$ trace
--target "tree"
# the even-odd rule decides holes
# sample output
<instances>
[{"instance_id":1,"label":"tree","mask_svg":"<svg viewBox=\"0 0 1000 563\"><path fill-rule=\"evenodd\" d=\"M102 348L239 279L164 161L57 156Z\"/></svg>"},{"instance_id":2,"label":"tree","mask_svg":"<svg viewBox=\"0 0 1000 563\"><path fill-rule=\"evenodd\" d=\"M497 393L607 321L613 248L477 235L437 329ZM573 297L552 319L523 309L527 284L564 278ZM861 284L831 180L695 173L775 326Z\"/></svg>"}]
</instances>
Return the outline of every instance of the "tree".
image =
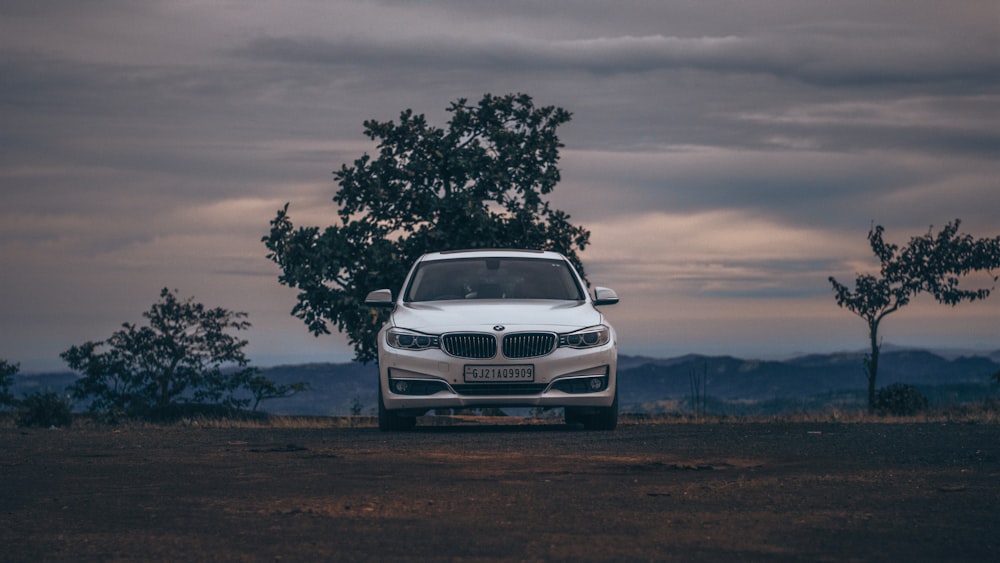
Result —
<instances>
[{"instance_id":1,"label":"tree","mask_svg":"<svg viewBox=\"0 0 1000 563\"><path fill-rule=\"evenodd\" d=\"M11 363L4 359L0 358L0 407L7 406L11 406L16 404L15 398L11 391L14 376L20 371L20 365L16 363Z\"/></svg>"},{"instance_id":2,"label":"tree","mask_svg":"<svg viewBox=\"0 0 1000 563\"><path fill-rule=\"evenodd\" d=\"M866 321L868 326L870 350L863 361L868 384L868 409L873 413L875 406L875 388L881 344L878 332L881 321L888 315L908 304L913 297L921 293L929 293L940 303L954 306L964 301L970 302L987 298L993 288L962 289L959 284L971 273L989 272L995 284L998 277L991 272L1000 267L1000 237L976 240L970 235L958 233L960 220L956 219L935 235L932 227L923 236L913 237L903 248L883 241L883 226L873 226L868 235L870 246L881 264L879 276L858 273L853 290L830 277L838 306L846 308Z\"/></svg>"},{"instance_id":3,"label":"tree","mask_svg":"<svg viewBox=\"0 0 1000 563\"><path fill-rule=\"evenodd\" d=\"M190 298L181 301L176 292L163 288L159 301L143 314L150 324L141 327L126 323L106 340L74 346L60 355L69 366L84 375L69 388L76 399L92 398L91 411L108 411L136 416L151 416L183 403L208 403L233 408L245 406L250 400L237 398L237 391L246 387L257 369L250 367L242 349L248 343L226 332L249 329L246 313L206 307Z\"/></svg>"},{"instance_id":4,"label":"tree","mask_svg":"<svg viewBox=\"0 0 1000 563\"><path fill-rule=\"evenodd\" d=\"M475 106L460 98L447 109L451 116L447 129L434 127L410 109L401 112L399 122L364 121L365 135L377 143L377 159L366 154L333 174L340 187L333 199L338 206L339 224L321 230L317 227L294 227L285 205L271 222L270 234L262 238L270 258L282 269L278 281L299 291L292 314L304 321L314 335L329 334L331 324L347 335L359 362L376 358L375 336L384 319L385 312L373 312L363 304L369 290L400 287L411 263L424 252L466 248L512 247L556 250L567 256L583 272L577 253L589 243L589 231L569 223L569 214L553 209L545 198L560 180L557 126L570 121L570 113L557 107L535 107L531 98L524 94L500 96L486 95Z\"/></svg>"}]
</instances>

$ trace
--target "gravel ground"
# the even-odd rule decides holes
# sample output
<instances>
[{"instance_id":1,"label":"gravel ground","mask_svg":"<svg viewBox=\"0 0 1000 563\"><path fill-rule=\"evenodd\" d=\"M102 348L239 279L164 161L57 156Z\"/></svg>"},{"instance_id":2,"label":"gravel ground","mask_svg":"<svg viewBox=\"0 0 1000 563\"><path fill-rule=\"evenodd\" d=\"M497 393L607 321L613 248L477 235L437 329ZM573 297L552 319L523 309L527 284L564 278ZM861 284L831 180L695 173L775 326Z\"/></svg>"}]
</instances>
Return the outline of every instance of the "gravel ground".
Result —
<instances>
[{"instance_id":1,"label":"gravel ground","mask_svg":"<svg viewBox=\"0 0 1000 563\"><path fill-rule=\"evenodd\" d=\"M588 432L557 425L479 425L419 427L413 432L386 434L372 428L196 428L179 426L51 429L0 429L0 561L368 561L735 561L999 561L1000 549L1000 424L685 423L681 424L624 424L616 432Z\"/></svg>"}]
</instances>

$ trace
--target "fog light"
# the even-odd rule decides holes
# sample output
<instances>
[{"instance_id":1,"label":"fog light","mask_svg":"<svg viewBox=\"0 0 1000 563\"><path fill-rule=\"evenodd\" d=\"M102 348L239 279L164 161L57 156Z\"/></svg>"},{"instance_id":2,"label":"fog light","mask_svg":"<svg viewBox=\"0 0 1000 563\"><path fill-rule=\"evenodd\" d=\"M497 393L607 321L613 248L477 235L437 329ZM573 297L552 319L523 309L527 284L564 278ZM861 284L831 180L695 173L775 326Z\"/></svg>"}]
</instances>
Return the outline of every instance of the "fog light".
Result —
<instances>
[{"instance_id":1,"label":"fog light","mask_svg":"<svg viewBox=\"0 0 1000 563\"><path fill-rule=\"evenodd\" d=\"M394 384L394 388L396 392L401 394L405 394L409 388L408 382L404 381L395 381Z\"/></svg>"},{"instance_id":2,"label":"fog light","mask_svg":"<svg viewBox=\"0 0 1000 563\"><path fill-rule=\"evenodd\" d=\"M591 390L596 391L601 389L603 385L602 379L598 378L591 378L589 381L589 386Z\"/></svg>"}]
</instances>

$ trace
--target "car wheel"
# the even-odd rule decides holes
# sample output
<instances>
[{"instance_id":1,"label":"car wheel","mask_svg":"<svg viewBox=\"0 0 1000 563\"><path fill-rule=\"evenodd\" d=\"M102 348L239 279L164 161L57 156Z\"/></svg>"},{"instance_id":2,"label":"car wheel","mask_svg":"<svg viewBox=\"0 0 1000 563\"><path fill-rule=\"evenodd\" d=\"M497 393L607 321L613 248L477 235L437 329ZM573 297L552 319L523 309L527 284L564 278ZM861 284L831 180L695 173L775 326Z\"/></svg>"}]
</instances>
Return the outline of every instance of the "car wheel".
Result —
<instances>
[{"instance_id":1,"label":"car wheel","mask_svg":"<svg viewBox=\"0 0 1000 563\"><path fill-rule=\"evenodd\" d=\"M380 430L389 432L409 430L416 426L416 417L411 417L401 416L392 411L385 408L382 395L381 385L379 385L378 398L378 425Z\"/></svg>"},{"instance_id":2,"label":"car wheel","mask_svg":"<svg viewBox=\"0 0 1000 563\"><path fill-rule=\"evenodd\" d=\"M608 431L615 430L618 422L618 396L616 392L612 405L608 407L598 408L596 413L585 416L582 420L585 430Z\"/></svg>"},{"instance_id":3,"label":"car wheel","mask_svg":"<svg viewBox=\"0 0 1000 563\"><path fill-rule=\"evenodd\" d=\"M564 418L565 424L569 425L584 424L584 415L580 414L578 410L567 407L564 410Z\"/></svg>"}]
</instances>

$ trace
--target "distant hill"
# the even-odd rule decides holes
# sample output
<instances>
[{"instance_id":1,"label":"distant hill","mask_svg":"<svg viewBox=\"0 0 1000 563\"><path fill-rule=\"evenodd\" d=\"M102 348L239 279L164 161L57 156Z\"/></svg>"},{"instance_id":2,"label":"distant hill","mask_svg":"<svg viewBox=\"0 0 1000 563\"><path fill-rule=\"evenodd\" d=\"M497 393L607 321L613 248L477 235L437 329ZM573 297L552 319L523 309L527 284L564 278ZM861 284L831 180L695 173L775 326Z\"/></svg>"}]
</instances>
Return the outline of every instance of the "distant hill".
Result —
<instances>
[{"instance_id":1,"label":"distant hill","mask_svg":"<svg viewBox=\"0 0 1000 563\"><path fill-rule=\"evenodd\" d=\"M831 401L863 402L866 386L862 363L864 354L859 352L808 355L781 361L746 360L728 356L689 355L666 359L622 355L619 359L620 401L625 412L651 412L684 410L692 392L692 381L702 380L710 412L734 412L734 405L756 405L768 412L813 408ZM314 363L263 368L262 373L281 385L304 381L309 383L310 390L285 399L265 401L260 408L272 414L325 416L350 414L355 407L365 414L375 414L377 369L373 364L343 363ZM878 387L898 382L919 386L934 403L974 400L997 392L997 385L989 377L1000 370L1000 353L976 356L958 356L951 359L923 350L891 349L881 355ZM14 395L47 390L61 392L76 379L74 373L24 374L15 376Z\"/></svg>"},{"instance_id":2,"label":"distant hill","mask_svg":"<svg viewBox=\"0 0 1000 563\"><path fill-rule=\"evenodd\" d=\"M356 401L362 406L361 414L376 414L377 396L376 391L378 370L375 364L351 363L322 363L281 366L263 369L262 374L280 384L289 384L305 380L310 386L309 390L288 398L263 402L261 409L273 414L286 415L306 415L325 416L350 414Z\"/></svg>"},{"instance_id":3,"label":"distant hill","mask_svg":"<svg viewBox=\"0 0 1000 563\"><path fill-rule=\"evenodd\" d=\"M864 404L867 384L863 368L863 352L803 356L783 361L745 360L726 356L714 357L691 355L665 360L642 358L622 358L619 368L620 402L639 412L657 410L655 403L665 401L684 402L691 396L693 383L703 381L705 395L715 400L736 403L772 403L775 411L783 403L785 408L801 408L838 397L842 400L852 397L855 404ZM996 390L989 377L1000 370L1000 363L988 357L960 357L950 360L929 352L916 350L901 350L882 353L877 384L879 388L895 383L904 383L919 387L934 402L969 400L987 395Z\"/></svg>"}]
</instances>

